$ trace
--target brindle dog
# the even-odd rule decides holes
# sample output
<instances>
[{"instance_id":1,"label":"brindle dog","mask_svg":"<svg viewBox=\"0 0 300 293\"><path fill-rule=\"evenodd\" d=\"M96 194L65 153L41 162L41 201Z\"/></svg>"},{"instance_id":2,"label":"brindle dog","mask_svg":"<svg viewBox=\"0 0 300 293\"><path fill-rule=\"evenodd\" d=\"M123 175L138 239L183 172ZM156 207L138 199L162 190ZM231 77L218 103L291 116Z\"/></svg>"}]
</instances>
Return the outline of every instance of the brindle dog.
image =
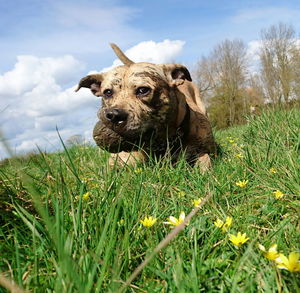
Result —
<instances>
[{"instance_id":1,"label":"brindle dog","mask_svg":"<svg viewBox=\"0 0 300 293\"><path fill-rule=\"evenodd\" d=\"M104 73L88 75L80 80L77 91L82 87L89 88L93 94L102 98L102 106L98 113L99 120L94 129L93 135L97 145L114 154L109 162L133 165L138 161L148 159L150 154L157 156L171 155L172 161L176 162L179 155L183 154L188 162L193 165L198 165L203 171L211 166L209 154L216 153L216 144L214 140L210 124L207 117L204 105L200 97L199 90L192 81L190 74L186 67L176 64L164 64L160 65L148 63L134 63L114 44L110 44L118 57L125 64Z\"/></svg>"}]
</instances>

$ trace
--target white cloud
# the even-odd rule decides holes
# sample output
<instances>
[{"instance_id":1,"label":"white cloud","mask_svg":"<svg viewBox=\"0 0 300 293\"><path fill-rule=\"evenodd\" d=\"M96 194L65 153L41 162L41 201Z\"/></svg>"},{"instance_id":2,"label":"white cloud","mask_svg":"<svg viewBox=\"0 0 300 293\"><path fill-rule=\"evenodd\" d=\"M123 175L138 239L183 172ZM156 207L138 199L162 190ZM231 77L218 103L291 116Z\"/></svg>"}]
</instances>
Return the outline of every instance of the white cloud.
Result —
<instances>
[{"instance_id":1,"label":"white cloud","mask_svg":"<svg viewBox=\"0 0 300 293\"><path fill-rule=\"evenodd\" d=\"M14 96L19 95L34 89L38 85L45 84L45 82L51 82L59 84L64 84L72 81L77 74L77 72L83 68L83 65L72 56L68 55L58 58L40 58L33 56L18 56L14 69L1 75L0 76L0 95Z\"/></svg>"},{"instance_id":2,"label":"white cloud","mask_svg":"<svg viewBox=\"0 0 300 293\"><path fill-rule=\"evenodd\" d=\"M249 64L249 70L251 74L256 74L259 72L260 62L260 58L259 53L262 45L262 41L258 40L253 40L248 43L247 50L247 56Z\"/></svg>"},{"instance_id":3,"label":"white cloud","mask_svg":"<svg viewBox=\"0 0 300 293\"><path fill-rule=\"evenodd\" d=\"M89 90L83 88L78 92L74 91L79 80L78 72L83 70L83 64L70 55L54 58L39 58L35 56L19 56L13 69L0 76L0 124L6 138L15 152L27 152L35 149L39 146L43 150L51 151L61 147L56 128L57 127L64 141L74 134L82 134L84 139L92 141L92 131L97 119L97 111L100 105L99 98L93 96ZM135 61L146 61L156 63L165 63L172 62L181 51L184 45L184 41L176 41L166 40L162 42L149 41L140 43L126 51L127 56ZM6 156L0 147L0 158ZM113 66L117 65L115 60Z\"/></svg>"},{"instance_id":4,"label":"white cloud","mask_svg":"<svg viewBox=\"0 0 300 293\"><path fill-rule=\"evenodd\" d=\"M254 60L258 60L259 58L259 52L262 46L262 41L258 40L253 40L248 43L247 54L248 56Z\"/></svg>"},{"instance_id":5,"label":"white cloud","mask_svg":"<svg viewBox=\"0 0 300 293\"><path fill-rule=\"evenodd\" d=\"M178 40L165 40L161 42L145 41L140 43L125 51L125 55L130 59L135 62L147 62L160 64L165 63L173 62L174 60L181 52L185 43L184 41ZM119 59L115 59L112 66L104 68L102 71L107 71L117 66L122 65L121 61Z\"/></svg>"},{"instance_id":6,"label":"white cloud","mask_svg":"<svg viewBox=\"0 0 300 293\"><path fill-rule=\"evenodd\" d=\"M115 1L105 1L72 1L42 1L43 3L36 6L43 7L40 11L31 17L30 13L24 17L11 19L7 25L9 28L0 36L2 64L2 68L9 68L12 58L19 55L50 56L60 56L66 54L70 54L74 56L78 59L83 59L91 66L96 66L100 67L99 62L101 56L109 50L108 43L113 41L127 45L135 41L144 38L145 34L140 27L135 26L133 21L140 13L140 8L136 8L131 5L122 4ZM15 10L22 11L21 5ZM14 10L11 15L18 15Z\"/></svg>"},{"instance_id":7,"label":"white cloud","mask_svg":"<svg viewBox=\"0 0 300 293\"><path fill-rule=\"evenodd\" d=\"M96 113L100 103L99 99L90 94L88 90L83 90L78 93L74 93L75 86L67 87L69 83L76 84L78 77L78 72L83 70L83 64L70 55L57 58L40 58L33 56L19 56L14 68L0 76L0 124L5 136L14 150L19 151L29 151L36 148L36 144L48 150L59 146L59 141L56 129L56 125L62 133L64 139L69 138L65 136L84 132L90 129L90 138L93 125L96 121ZM4 153L0 151L0 157L4 157Z\"/></svg>"}]
</instances>

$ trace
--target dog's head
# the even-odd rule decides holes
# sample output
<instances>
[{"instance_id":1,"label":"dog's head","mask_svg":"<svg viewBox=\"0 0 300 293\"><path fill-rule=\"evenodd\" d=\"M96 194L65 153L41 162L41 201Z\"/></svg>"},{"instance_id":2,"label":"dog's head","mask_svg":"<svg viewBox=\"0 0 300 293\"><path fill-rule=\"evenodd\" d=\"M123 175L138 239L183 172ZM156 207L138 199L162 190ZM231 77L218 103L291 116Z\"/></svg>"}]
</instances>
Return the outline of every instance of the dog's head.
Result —
<instances>
[{"instance_id":1,"label":"dog's head","mask_svg":"<svg viewBox=\"0 0 300 293\"><path fill-rule=\"evenodd\" d=\"M173 64L167 64L157 65L149 63L135 63L128 59L118 47L112 44L113 49L124 64L105 73L89 75L81 79L77 91L82 87L89 88L93 94L102 98L102 106L98 113L100 119L104 125L129 141L136 141L143 135L148 134L152 136L172 134L184 118L185 112L185 103L180 99L176 93L178 86L186 81L191 81L191 77L189 71L183 65Z\"/></svg>"}]
</instances>

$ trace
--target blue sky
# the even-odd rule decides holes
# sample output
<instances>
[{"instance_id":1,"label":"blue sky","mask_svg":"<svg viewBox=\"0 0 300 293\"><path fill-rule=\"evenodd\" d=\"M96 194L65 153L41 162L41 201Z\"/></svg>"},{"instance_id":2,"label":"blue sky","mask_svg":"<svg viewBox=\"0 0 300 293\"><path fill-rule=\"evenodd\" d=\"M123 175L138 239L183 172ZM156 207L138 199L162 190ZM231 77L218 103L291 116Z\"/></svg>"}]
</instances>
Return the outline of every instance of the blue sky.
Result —
<instances>
[{"instance_id":1,"label":"blue sky","mask_svg":"<svg viewBox=\"0 0 300 293\"><path fill-rule=\"evenodd\" d=\"M107 44L112 41L118 43L121 47L127 48L145 40L161 41L165 39L176 39L186 41L186 46L179 58L186 62L193 62L203 54L207 53L215 44L226 38L241 38L247 42L258 38L261 28L266 27L279 21L290 23L299 29L300 25L300 1L280 1L276 0L270 1L233 1L159 0L144 1L138 0L116 1L74 0L70 1L66 0L14 0L10 1L0 0L0 18L1 72L8 70L13 66L17 55L31 54L42 57L57 56L64 54L71 54L85 62L91 67L100 68L108 65L113 56L111 51Z\"/></svg>"},{"instance_id":2,"label":"blue sky","mask_svg":"<svg viewBox=\"0 0 300 293\"><path fill-rule=\"evenodd\" d=\"M55 131L56 125L60 128L64 138L79 133L90 138L99 102L86 91L77 95L72 92L79 78L91 71L99 71L112 65L115 57L108 44L115 41L134 60L160 62L177 61L191 67L204 55L208 54L213 47L224 39L240 38L248 45L259 39L260 30L280 21L293 25L296 31L300 33L300 0L240 1L153 0L149 1L135 0L122 1L118 0L60 0L0 0L0 126L15 151L28 151L38 145L49 149L49 143L54 150L59 143ZM0 150L0 158L5 153Z\"/></svg>"}]
</instances>

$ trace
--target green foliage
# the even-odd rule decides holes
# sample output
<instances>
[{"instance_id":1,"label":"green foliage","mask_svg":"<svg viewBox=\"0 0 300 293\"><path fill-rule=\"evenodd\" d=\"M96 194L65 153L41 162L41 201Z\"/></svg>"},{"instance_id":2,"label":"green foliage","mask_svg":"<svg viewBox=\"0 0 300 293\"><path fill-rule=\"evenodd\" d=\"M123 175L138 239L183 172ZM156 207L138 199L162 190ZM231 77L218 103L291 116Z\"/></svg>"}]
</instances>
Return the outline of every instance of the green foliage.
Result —
<instances>
[{"instance_id":1,"label":"green foliage","mask_svg":"<svg viewBox=\"0 0 300 293\"><path fill-rule=\"evenodd\" d=\"M190 168L183 160L173 168L168 160L142 165L135 169L110 170L106 166L107 154L95 147L75 146L60 153L30 156L21 160L7 160L0 170L0 224L0 270L24 288L33 292L116 292L132 272L167 234L171 228L162 224L171 215L178 217L181 210L188 214L193 207L192 201L211 192L213 197L191 221L184 231L153 259L133 283L127 292L210 292L297 292L300 286L298 274L280 270L257 249L257 243L261 243L267 247L274 243L278 243L278 249L286 255L293 251L299 251L300 236L299 229L299 194L300 189L299 136L300 109L293 109L289 111L267 111L249 120L248 124L216 132L216 136L224 152L223 156L215 159L213 169L204 175L196 168ZM212 224L218 218L223 220L230 215L234 221L228 233L245 232L250 239L237 250L228 240L228 235ZM138 222L146 216L153 216L159 218L154 226L146 229ZM235 183L240 180L249 180L245 188L238 187ZM283 199L275 199L273 192L278 190L284 193ZM90 196L83 197L88 191Z\"/></svg>"}]
</instances>

